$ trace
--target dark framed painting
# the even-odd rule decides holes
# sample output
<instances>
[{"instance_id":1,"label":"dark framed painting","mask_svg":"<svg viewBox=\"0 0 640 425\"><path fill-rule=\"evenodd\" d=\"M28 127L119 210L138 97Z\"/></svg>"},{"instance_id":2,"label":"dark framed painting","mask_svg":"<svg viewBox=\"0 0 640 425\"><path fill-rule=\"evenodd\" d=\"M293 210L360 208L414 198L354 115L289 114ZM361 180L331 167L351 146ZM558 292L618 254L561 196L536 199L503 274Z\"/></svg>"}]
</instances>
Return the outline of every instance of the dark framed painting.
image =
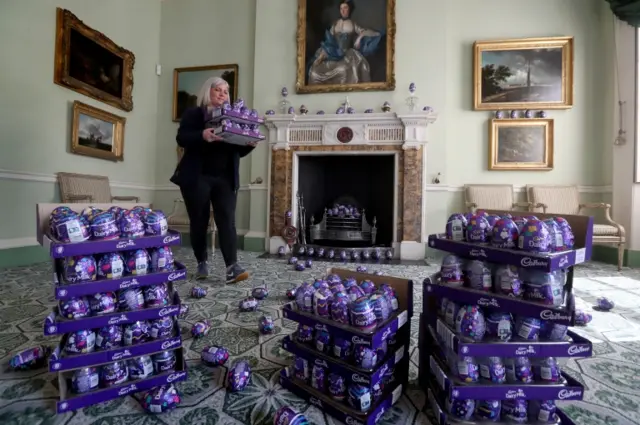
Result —
<instances>
[{"instance_id":1,"label":"dark framed painting","mask_svg":"<svg viewBox=\"0 0 640 425\"><path fill-rule=\"evenodd\" d=\"M211 77L219 77L225 80L229 85L229 97L231 102L236 101L238 90L238 78L239 68L237 64L227 64L223 65L216 65L178 68L174 69L173 88L173 121L179 122L185 109L196 106L198 96L205 88L204 86Z\"/></svg>"},{"instance_id":2,"label":"dark framed painting","mask_svg":"<svg viewBox=\"0 0 640 425\"><path fill-rule=\"evenodd\" d=\"M133 107L132 91L133 87L133 70L135 62L135 56L131 51L119 46L103 34L89 27L68 10L57 8L54 75L54 83L71 89L77 92L126 111L131 111Z\"/></svg>"},{"instance_id":3,"label":"dark framed painting","mask_svg":"<svg viewBox=\"0 0 640 425\"><path fill-rule=\"evenodd\" d=\"M73 112L71 146L71 152L77 154L102 159L114 161L123 161L124 139L124 130L126 122L126 118L118 116L78 101L73 102Z\"/></svg>"},{"instance_id":4,"label":"dark framed painting","mask_svg":"<svg viewBox=\"0 0 640 425\"><path fill-rule=\"evenodd\" d=\"M394 64L395 60L395 8L396 0L298 0L297 47L297 70L296 89L297 93L316 93L383 90L395 90Z\"/></svg>"},{"instance_id":5,"label":"dark framed painting","mask_svg":"<svg viewBox=\"0 0 640 425\"><path fill-rule=\"evenodd\" d=\"M489 170L519 170L548 171L553 169L554 147L554 124L553 119L545 118L538 118L534 119L492 119L489 125Z\"/></svg>"},{"instance_id":6,"label":"dark framed painting","mask_svg":"<svg viewBox=\"0 0 640 425\"><path fill-rule=\"evenodd\" d=\"M574 46L573 37L550 37L513 40L491 41L479 41L474 44L474 110L532 109L567 109L573 107L574 73L573 66Z\"/></svg>"}]
</instances>

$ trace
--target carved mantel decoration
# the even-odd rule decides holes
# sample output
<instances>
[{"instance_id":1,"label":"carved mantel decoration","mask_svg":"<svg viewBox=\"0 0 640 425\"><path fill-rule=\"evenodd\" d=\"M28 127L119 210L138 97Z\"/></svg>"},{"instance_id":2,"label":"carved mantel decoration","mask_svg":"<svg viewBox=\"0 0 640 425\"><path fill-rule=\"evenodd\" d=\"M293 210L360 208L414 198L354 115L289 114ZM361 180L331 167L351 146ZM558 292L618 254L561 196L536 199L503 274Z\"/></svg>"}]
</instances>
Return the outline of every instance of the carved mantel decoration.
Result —
<instances>
[{"instance_id":1,"label":"carved mantel decoration","mask_svg":"<svg viewBox=\"0 0 640 425\"><path fill-rule=\"evenodd\" d=\"M391 155L396 155L397 173L396 199L395 242L401 258L424 258L424 247L422 243L423 191L423 174L424 148L427 143L427 127L436 121L437 115L431 111L404 114L388 113L303 115L271 115L266 117L270 150L270 215L269 220L270 252L275 253L283 243L280 235L284 225L284 211L296 211L294 189L297 185L294 155L327 152L361 153L386 151Z\"/></svg>"}]
</instances>

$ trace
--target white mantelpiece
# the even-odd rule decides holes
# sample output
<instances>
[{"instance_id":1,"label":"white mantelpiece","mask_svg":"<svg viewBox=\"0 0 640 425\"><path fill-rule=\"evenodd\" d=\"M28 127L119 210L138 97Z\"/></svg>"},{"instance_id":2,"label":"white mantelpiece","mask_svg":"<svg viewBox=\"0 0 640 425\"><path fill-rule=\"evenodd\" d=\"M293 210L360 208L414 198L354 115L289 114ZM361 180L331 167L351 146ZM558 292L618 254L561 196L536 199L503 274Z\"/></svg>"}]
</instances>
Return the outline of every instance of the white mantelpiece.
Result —
<instances>
[{"instance_id":1,"label":"white mantelpiece","mask_svg":"<svg viewBox=\"0 0 640 425\"><path fill-rule=\"evenodd\" d=\"M437 117L436 113L420 111L416 113L397 114L392 112L386 113L300 115L289 114L283 115L270 115L265 117L265 124L269 130L268 137L270 148L270 165L278 151L297 150L304 146L312 147L316 154L320 154L324 145L332 151L341 150L338 146L351 146L344 154L370 154L372 146L397 146L396 150L419 149L427 144L427 127L436 121ZM402 235L396 235L394 223L394 250L401 259L424 259L425 247L422 242L413 240L402 240ZM297 154L286 153L289 165L286 172L292 173L289 189L297 186ZM276 253L278 248L285 244L281 236L275 232L269 239L268 249L272 253ZM354 133L351 141L344 143L338 140L338 131L346 126ZM295 198L289 194L289 200L286 206L279 205L275 210L288 209L295 213ZM273 164L269 169L269 190L268 199L272 201L272 180ZM422 223L422 234L424 234L424 221L425 199L422 195L421 211ZM269 203L269 223L268 234L271 234L271 203ZM422 168L426 163L426 149L422 149ZM405 211L399 209L398 205L394 205L394 212ZM422 187L426 173L422 169ZM397 192L394 197L397 204ZM307 150L306 154L313 154ZM281 182L278 187L283 187Z\"/></svg>"}]
</instances>

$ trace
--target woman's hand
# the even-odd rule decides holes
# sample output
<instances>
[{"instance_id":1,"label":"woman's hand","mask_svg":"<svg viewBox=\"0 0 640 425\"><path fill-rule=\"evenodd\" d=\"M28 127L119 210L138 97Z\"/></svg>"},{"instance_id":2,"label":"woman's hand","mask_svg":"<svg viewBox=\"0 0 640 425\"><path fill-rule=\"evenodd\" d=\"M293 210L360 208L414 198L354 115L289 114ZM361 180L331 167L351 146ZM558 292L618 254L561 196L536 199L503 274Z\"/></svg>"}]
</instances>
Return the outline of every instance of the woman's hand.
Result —
<instances>
[{"instance_id":1,"label":"woman's hand","mask_svg":"<svg viewBox=\"0 0 640 425\"><path fill-rule=\"evenodd\" d=\"M202 131L202 137L205 141L210 142L221 141L224 139L223 138L215 134L213 128L208 128Z\"/></svg>"}]
</instances>

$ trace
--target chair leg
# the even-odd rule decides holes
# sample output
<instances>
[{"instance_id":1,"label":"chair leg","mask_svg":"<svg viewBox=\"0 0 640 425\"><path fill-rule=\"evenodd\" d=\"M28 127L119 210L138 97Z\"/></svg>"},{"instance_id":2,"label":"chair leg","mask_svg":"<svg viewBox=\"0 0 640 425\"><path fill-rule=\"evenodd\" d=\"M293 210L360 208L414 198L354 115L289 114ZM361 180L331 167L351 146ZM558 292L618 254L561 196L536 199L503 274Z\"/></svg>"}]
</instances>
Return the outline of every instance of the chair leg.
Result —
<instances>
[{"instance_id":1,"label":"chair leg","mask_svg":"<svg viewBox=\"0 0 640 425\"><path fill-rule=\"evenodd\" d=\"M619 245L618 243L618 270L621 271L623 263L624 251L625 244L624 243L620 243Z\"/></svg>"},{"instance_id":2,"label":"chair leg","mask_svg":"<svg viewBox=\"0 0 640 425\"><path fill-rule=\"evenodd\" d=\"M211 246L212 258L215 254L215 241L216 231L215 227L213 227L209 230L211 230Z\"/></svg>"}]
</instances>

